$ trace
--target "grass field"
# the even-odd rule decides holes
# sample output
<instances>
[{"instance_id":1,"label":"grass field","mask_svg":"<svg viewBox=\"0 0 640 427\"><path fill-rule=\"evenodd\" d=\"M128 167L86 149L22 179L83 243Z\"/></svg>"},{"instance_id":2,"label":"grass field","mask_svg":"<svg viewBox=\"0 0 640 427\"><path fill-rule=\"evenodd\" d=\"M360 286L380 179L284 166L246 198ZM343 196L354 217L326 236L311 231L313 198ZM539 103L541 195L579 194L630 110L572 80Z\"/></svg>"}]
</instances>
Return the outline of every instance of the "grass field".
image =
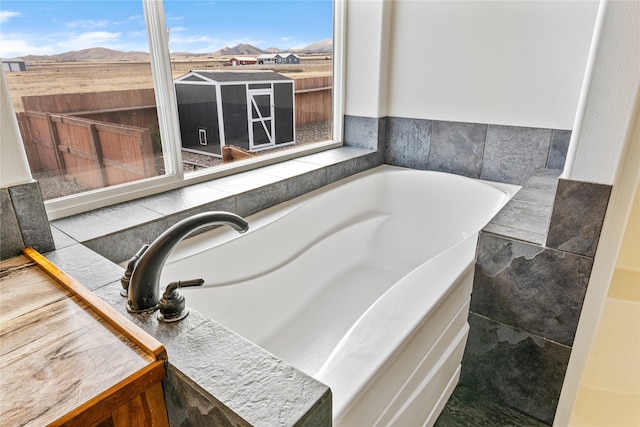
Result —
<instances>
[{"instance_id":1,"label":"grass field","mask_svg":"<svg viewBox=\"0 0 640 427\"><path fill-rule=\"evenodd\" d=\"M147 88L153 88L151 69L149 62L120 61L116 62L65 62L28 64L26 72L5 72L15 112L23 112L22 96L108 91ZM210 58L196 57L172 60L171 66L173 78L178 77L192 70L270 69L292 78L313 77L331 75L333 62L330 56L301 56L301 65L260 66L242 66L233 68L227 65L229 58Z\"/></svg>"}]
</instances>

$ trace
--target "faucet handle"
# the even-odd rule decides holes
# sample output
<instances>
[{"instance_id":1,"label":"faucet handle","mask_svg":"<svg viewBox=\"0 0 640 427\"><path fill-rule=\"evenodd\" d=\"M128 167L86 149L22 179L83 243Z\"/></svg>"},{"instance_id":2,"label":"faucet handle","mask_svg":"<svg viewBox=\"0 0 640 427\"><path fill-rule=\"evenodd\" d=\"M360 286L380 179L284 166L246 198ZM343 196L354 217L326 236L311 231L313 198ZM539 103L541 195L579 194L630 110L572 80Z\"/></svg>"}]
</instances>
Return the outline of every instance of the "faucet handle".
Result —
<instances>
[{"instance_id":1,"label":"faucet handle","mask_svg":"<svg viewBox=\"0 0 640 427\"><path fill-rule=\"evenodd\" d=\"M158 320L168 323L179 321L189 314L189 310L186 306L184 296L179 293L178 288L190 286L201 286L205 281L201 279L196 279L184 281L171 282L166 288L161 299L158 302L159 311Z\"/></svg>"},{"instance_id":2,"label":"faucet handle","mask_svg":"<svg viewBox=\"0 0 640 427\"><path fill-rule=\"evenodd\" d=\"M124 297L128 297L128 289L131 277L139 260L149 247L149 244L144 244L138 251L129 261L126 269L123 276L120 280L122 288L120 291L120 295Z\"/></svg>"}]
</instances>

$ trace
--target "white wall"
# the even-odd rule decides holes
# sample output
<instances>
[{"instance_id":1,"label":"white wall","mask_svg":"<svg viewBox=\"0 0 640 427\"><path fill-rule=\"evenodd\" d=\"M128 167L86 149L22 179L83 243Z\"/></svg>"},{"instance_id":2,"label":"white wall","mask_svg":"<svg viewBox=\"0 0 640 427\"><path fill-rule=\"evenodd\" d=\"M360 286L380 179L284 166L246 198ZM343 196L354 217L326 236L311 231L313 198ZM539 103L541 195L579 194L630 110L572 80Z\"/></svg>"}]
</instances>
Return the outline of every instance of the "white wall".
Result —
<instances>
[{"instance_id":1,"label":"white wall","mask_svg":"<svg viewBox=\"0 0 640 427\"><path fill-rule=\"evenodd\" d=\"M4 71L0 71L0 188L5 188L15 185L27 183L33 180L31 175L14 111L4 73Z\"/></svg>"},{"instance_id":2,"label":"white wall","mask_svg":"<svg viewBox=\"0 0 640 427\"><path fill-rule=\"evenodd\" d=\"M634 0L616 1L603 1L599 17L588 65L587 74L582 90L579 110L573 128L573 132L563 176L570 179L611 185L615 183L622 159L623 145L633 130L630 126L638 113L635 104L640 88L640 2Z\"/></svg>"},{"instance_id":3,"label":"white wall","mask_svg":"<svg viewBox=\"0 0 640 427\"><path fill-rule=\"evenodd\" d=\"M391 2L379 0L348 0L347 5L346 22L345 107L345 114L349 115L371 117L381 117L386 115L386 95L387 73L386 60L388 41L388 29L391 13Z\"/></svg>"},{"instance_id":4,"label":"white wall","mask_svg":"<svg viewBox=\"0 0 640 427\"><path fill-rule=\"evenodd\" d=\"M381 1L357 2L349 11L347 65L350 70L348 74L347 114L368 116L373 114L376 96L389 99L386 108L378 108L379 115L564 129L572 129L598 7L598 1L431 1L397 0L390 3L390 32L386 35L383 24L388 17L380 17ZM379 68L374 62L380 53L380 34L389 42L388 55L379 59L389 68L388 87L380 89L376 80ZM376 90L387 90L386 94L376 94Z\"/></svg>"},{"instance_id":5,"label":"white wall","mask_svg":"<svg viewBox=\"0 0 640 427\"><path fill-rule=\"evenodd\" d=\"M635 194L628 221L626 225L625 233L621 245L619 254L616 263L616 267L634 271L640 271L640 189L636 184ZM636 284L640 287L640 283Z\"/></svg>"}]
</instances>

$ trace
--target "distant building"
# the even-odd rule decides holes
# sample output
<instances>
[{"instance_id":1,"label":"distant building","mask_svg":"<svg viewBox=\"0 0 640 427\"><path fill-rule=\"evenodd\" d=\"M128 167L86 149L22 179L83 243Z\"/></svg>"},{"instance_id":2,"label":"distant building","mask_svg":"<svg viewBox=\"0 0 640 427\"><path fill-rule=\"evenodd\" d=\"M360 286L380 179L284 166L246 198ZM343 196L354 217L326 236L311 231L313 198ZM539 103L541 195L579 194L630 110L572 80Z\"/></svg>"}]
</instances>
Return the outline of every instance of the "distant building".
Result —
<instances>
[{"instance_id":1,"label":"distant building","mask_svg":"<svg viewBox=\"0 0 640 427\"><path fill-rule=\"evenodd\" d=\"M13 72L26 71L26 64L23 59L17 58L4 58L0 61L2 61L2 67L3 71L8 72Z\"/></svg>"},{"instance_id":2,"label":"distant building","mask_svg":"<svg viewBox=\"0 0 640 427\"><path fill-rule=\"evenodd\" d=\"M233 66L244 65L252 65L257 63L257 59L253 57L249 57L239 56L238 57L234 57L230 59L229 63Z\"/></svg>"},{"instance_id":3,"label":"distant building","mask_svg":"<svg viewBox=\"0 0 640 427\"><path fill-rule=\"evenodd\" d=\"M300 58L296 55L292 53L277 53L273 54L263 54L257 57L257 63L266 65L273 64L300 64Z\"/></svg>"}]
</instances>

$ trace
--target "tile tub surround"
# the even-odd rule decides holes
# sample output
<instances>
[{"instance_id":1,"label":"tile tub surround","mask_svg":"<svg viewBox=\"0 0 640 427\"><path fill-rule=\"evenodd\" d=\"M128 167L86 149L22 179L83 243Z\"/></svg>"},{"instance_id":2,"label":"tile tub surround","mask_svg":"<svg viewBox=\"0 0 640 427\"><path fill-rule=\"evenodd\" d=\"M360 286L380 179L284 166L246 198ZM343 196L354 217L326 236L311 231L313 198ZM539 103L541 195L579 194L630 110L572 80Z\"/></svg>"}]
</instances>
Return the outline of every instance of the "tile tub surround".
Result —
<instances>
[{"instance_id":1,"label":"tile tub surround","mask_svg":"<svg viewBox=\"0 0 640 427\"><path fill-rule=\"evenodd\" d=\"M570 354L570 348L472 313L469 318L470 332L463 362L463 370L460 382L462 386L470 388L489 397L498 404L503 404L550 425L552 424Z\"/></svg>"},{"instance_id":2,"label":"tile tub surround","mask_svg":"<svg viewBox=\"0 0 640 427\"><path fill-rule=\"evenodd\" d=\"M550 425L553 421L593 263L593 257L609 197L610 187L578 182L562 182L557 171L542 170L535 173L514 197L480 234L469 321L471 330L462 364L460 385L491 395L493 399ZM561 228L564 236L588 236L583 239L574 239L569 241L592 242L594 250L590 256L549 245Z\"/></svg>"},{"instance_id":3,"label":"tile tub surround","mask_svg":"<svg viewBox=\"0 0 640 427\"><path fill-rule=\"evenodd\" d=\"M458 386L454 391L443 411L436 422L434 427L462 427L466 426L481 427L514 426L539 427L545 427L547 425L520 412L505 406L492 400L489 396L464 386Z\"/></svg>"},{"instance_id":4,"label":"tile tub surround","mask_svg":"<svg viewBox=\"0 0 640 427\"><path fill-rule=\"evenodd\" d=\"M594 257L601 232L612 186L560 179L553 209L553 219L551 223L547 242L547 246L568 252L587 256Z\"/></svg>"},{"instance_id":5,"label":"tile tub surround","mask_svg":"<svg viewBox=\"0 0 640 427\"><path fill-rule=\"evenodd\" d=\"M30 183L22 184L0 189L0 258L4 260L20 254L24 247L32 247L41 253L53 250L55 246L49 225L39 185L35 181Z\"/></svg>"},{"instance_id":6,"label":"tile tub surround","mask_svg":"<svg viewBox=\"0 0 640 427\"><path fill-rule=\"evenodd\" d=\"M385 163L393 165L425 170L443 171L470 177L522 185L540 169L554 169L559 170L563 168L571 132L566 130L562 130L430 120L395 117L387 117L379 120L386 121L386 132L384 144Z\"/></svg>"},{"instance_id":7,"label":"tile tub surround","mask_svg":"<svg viewBox=\"0 0 640 427\"><path fill-rule=\"evenodd\" d=\"M471 311L506 325L525 331L566 346L572 346L593 262L593 259L506 238L482 232L479 239Z\"/></svg>"}]
</instances>

